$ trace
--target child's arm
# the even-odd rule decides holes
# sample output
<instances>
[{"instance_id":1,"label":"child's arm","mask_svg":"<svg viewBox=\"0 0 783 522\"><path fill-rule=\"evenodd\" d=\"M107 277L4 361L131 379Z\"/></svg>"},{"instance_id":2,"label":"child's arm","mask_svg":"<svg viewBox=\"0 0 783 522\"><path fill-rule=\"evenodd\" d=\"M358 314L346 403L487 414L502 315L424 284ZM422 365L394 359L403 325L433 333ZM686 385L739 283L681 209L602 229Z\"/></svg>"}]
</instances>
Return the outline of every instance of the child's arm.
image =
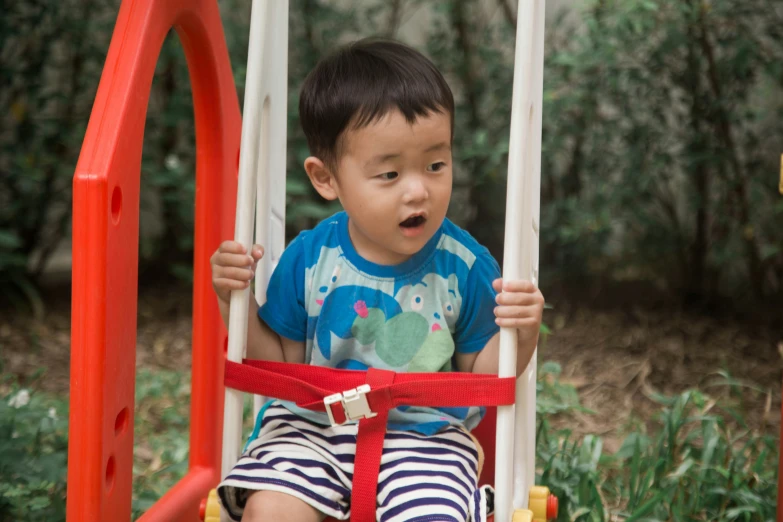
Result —
<instances>
[{"instance_id":1,"label":"child's arm","mask_svg":"<svg viewBox=\"0 0 783 522\"><path fill-rule=\"evenodd\" d=\"M224 322L228 327L230 295L231 291L247 288L254 275L257 262L263 257L263 248L255 244L249 256L242 244L232 241L224 241L211 259L213 286L217 296L220 312ZM248 302L247 358L275 361L304 362L304 343L281 337L264 323L258 316L258 305L251 291Z\"/></svg>"},{"instance_id":2,"label":"child's arm","mask_svg":"<svg viewBox=\"0 0 783 522\"><path fill-rule=\"evenodd\" d=\"M524 371L531 359L537 344L544 304L544 298L540 291L531 283L527 281L508 281L504 283L500 278L493 282L493 287L498 293L496 300L498 305L495 309L496 322L500 327L516 328L518 337L517 344L517 364L516 373L518 377ZM499 365L499 344L500 333L491 338L481 351L473 353L458 353L456 358L458 371L487 374L497 374Z\"/></svg>"}]
</instances>

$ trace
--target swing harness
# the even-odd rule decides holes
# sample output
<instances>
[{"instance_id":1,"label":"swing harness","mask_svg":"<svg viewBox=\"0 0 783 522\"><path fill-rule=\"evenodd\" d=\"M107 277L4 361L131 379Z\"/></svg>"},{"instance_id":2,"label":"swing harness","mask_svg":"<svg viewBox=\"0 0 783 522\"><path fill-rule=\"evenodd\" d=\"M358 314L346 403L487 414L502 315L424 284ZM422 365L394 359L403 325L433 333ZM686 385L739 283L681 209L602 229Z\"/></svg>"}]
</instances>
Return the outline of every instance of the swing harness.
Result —
<instances>
[{"instance_id":1,"label":"swing harness","mask_svg":"<svg viewBox=\"0 0 783 522\"><path fill-rule=\"evenodd\" d=\"M233 389L292 402L305 409L326 412L333 426L359 420L354 469L351 509L351 522L364 522L375 519L377 484L389 410L399 406L455 407L512 405L515 400L515 378L450 372L432 373L401 373L371 368L366 371L334 369L303 364L285 363L245 359L241 364L226 360L225 385Z\"/></svg>"}]
</instances>

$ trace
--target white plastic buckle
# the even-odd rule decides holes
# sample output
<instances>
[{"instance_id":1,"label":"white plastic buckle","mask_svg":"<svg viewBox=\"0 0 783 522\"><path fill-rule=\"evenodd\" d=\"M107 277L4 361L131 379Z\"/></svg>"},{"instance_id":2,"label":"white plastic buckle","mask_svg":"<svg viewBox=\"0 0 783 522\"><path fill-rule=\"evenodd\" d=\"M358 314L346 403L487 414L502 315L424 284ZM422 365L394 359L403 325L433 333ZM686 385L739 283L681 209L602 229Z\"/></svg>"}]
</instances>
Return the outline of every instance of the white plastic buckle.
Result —
<instances>
[{"instance_id":1,"label":"white plastic buckle","mask_svg":"<svg viewBox=\"0 0 783 522\"><path fill-rule=\"evenodd\" d=\"M377 414L371 411L366 395L371 389L369 385L365 384L354 389L328 396L323 399L328 417L332 426L337 426L345 424L350 421L353 421L375 417ZM332 404L341 403L345 414L345 421L341 423L335 421L332 411Z\"/></svg>"}]
</instances>

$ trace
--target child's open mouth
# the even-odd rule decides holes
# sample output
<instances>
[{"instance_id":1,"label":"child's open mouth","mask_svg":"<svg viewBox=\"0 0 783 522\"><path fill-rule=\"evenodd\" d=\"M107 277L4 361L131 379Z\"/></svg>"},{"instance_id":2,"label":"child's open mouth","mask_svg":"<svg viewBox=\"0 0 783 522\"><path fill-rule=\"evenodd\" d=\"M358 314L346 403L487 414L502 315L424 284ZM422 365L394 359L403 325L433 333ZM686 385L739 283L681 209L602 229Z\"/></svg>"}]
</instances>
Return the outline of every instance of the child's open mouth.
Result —
<instances>
[{"instance_id":1,"label":"child's open mouth","mask_svg":"<svg viewBox=\"0 0 783 522\"><path fill-rule=\"evenodd\" d=\"M413 237L418 235L423 232L426 219L423 215L416 215L408 218L402 222L399 225L404 235L409 237Z\"/></svg>"}]
</instances>

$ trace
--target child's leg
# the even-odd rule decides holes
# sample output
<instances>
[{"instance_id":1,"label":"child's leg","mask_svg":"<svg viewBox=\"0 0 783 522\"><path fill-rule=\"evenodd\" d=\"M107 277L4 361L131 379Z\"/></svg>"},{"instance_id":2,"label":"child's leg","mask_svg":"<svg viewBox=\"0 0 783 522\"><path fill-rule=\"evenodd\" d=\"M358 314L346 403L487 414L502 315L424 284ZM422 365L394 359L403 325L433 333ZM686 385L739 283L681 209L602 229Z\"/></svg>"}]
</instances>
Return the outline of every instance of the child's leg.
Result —
<instances>
[{"instance_id":1,"label":"child's leg","mask_svg":"<svg viewBox=\"0 0 783 522\"><path fill-rule=\"evenodd\" d=\"M434 521L441 522L464 522L468 521L483 522L487 509L477 503L478 453L476 446L470 435L460 428L452 427L432 436L426 436L411 432L391 431L386 435L379 477L377 519L392 522Z\"/></svg>"},{"instance_id":2,"label":"child's leg","mask_svg":"<svg viewBox=\"0 0 783 522\"><path fill-rule=\"evenodd\" d=\"M241 522L320 522L326 517L310 505L299 499L290 495L274 491L259 491L252 494L247 500Z\"/></svg>"},{"instance_id":3,"label":"child's leg","mask_svg":"<svg viewBox=\"0 0 783 522\"><path fill-rule=\"evenodd\" d=\"M356 438L356 426L328 427L312 423L292 413L282 405L274 404L266 410L258 438L251 442L230 473L218 487L218 494L222 507L230 520L237 522L244 520L260 521L295 520L317 521L313 514L324 514L340 520L348 520L350 507L351 481Z\"/></svg>"}]
</instances>

